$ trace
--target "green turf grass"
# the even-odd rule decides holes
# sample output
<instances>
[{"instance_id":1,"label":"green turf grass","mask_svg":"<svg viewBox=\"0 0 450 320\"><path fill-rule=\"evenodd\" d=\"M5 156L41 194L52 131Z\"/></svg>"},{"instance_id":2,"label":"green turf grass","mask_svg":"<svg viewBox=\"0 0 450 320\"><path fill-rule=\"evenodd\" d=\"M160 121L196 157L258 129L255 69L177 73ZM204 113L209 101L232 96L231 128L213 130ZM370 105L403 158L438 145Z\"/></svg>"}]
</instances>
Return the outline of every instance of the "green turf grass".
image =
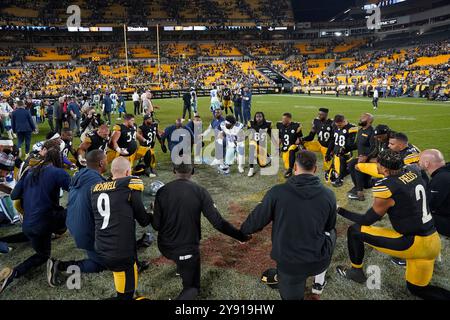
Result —
<instances>
[{"instance_id":1,"label":"green turf grass","mask_svg":"<svg viewBox=\"0 0 450 320\"><path fill-rule=\"evenodd\" d=\"M405 132L409 137L411 142L422 150L429 148L441 149L448 161L450 157L450 104L431 102L420 99L380 99L378 110L373 110L370 99L364 98L286 95L253 96L252 113L263 110L267 119L273 122L279 121L283 112L292 112L294 121L299 121L303 124L304 134L308 133L312 119L316 116L318 107L326 107L330 109L330 116L340 113L345 115L352 123L356 124L362 112L372 112L375 116L375 124L388 124L393 130ZM392 264L387 257L370 249L366 249L366 265L378 265L381 271L381 290L369 290L364 286L344 281L336 276L335 267L339 264L348 264L345 229L350 224L339 216L337 226L340 233L332 263L328 273L328 284L321 299L412 299L405 287L404 270ZM255 176L249 179L246 175L240 176L234 166L231 176L225 177L218 175L215 170L208 166L202 165L197 168L194 180L206 187L211 193L221 213L235 223L242 220L230 207L238 207L248 214L269 188L273 185L282 182L281 169L279 176ZM99 299L115 295L112 274L108 272L92 275L82 275L82 290L69 290L64 287L51 288L47 285L44 266L16 281L1 295L0 299ZM278 293L261 284L257 275L239 273L233 268L220 267L209 263L202 267L202 282L201 299L279 299ZM153 266L140 276L138 292L152 299L165 299L174 298L181 289L181 279L174 276L174 265L159 264ZM181 99L154 100L155 104L161 107L157 114L162 129L176 120L182 114L182 103ZM450 289L450 270L448 266L450 258L450 240L442 239L442 263L436 263L434 278L432 282ZM82 251L76 249L70 235L52 242L52 256L59 259L78 259L83 257ZM366 191L366 202L349 202L345 193L352 187L349 176L342 188L334 189L340 205L358 212L365 212L372 202L371 194ZM32 250L25 244L13 245L14 249L10 254L0 256L0 267L15 265L32 254ZM168 153L163 155L157 142L156 153L158 164L158 179L167 182L173 180ZM209 98L199 98L199 110L204 122L204 130L211 119L209 108ZM219 233L203 218L203 242L207 241ZM222 259L230 261L231 250L252 250L237 243L232 241L231 249L222 253ZM150 249L140 253L141 258L157 258L160 254L155 245ZM33 141L42 140L49 127L42 124L39 135L33 135ZM21 227L0 228L0 236L17 232ZM379 225L390 226L386 217ZM144 200L147 205L150 197L145 191ZM147 186L152 180L144 178L144 182ZM142 123L142 117L137 117L137 124ZM128 102L128 110L132 111L132 103ZM75 138L75 146L79 143ZM268 235L266 241L270 240Z\"/></svg>"}]
</instances>

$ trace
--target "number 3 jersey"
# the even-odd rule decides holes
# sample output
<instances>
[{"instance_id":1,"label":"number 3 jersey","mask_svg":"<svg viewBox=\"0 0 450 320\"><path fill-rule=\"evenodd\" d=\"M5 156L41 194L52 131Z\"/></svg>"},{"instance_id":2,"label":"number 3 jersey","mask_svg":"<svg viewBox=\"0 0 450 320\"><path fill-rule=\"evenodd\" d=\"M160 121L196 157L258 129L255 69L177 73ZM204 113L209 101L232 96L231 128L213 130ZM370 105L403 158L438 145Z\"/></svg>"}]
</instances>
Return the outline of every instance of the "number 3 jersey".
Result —
<instances>
[{"instance_id":1,"label":"number 3 jersey","mask_svg":"<svg viewBox=\"0 0 450 320\"><path fill-rule=\"evenodd\" d=\"M142 180L132 176L116 179L96 184L92 187L91 204L93 209L95 226L95 249L101 258L110 261L118 261L125 264L134 263L136 255L136 242L135 219L142 225L149 225L151 215L147 214L142 202L142 192L144 188Z\"/></svg>"},{"instance_id":2,"label":"number 3 jersey","mask_svg":"<svg viewBox=\"0 0 450 320\"><path fill-rule=\"evenodd\" d=\"M297 139L302 137L302 128L300 123L296 122L292 122L287 126L285 126L282 122L278 122L276 126L279 131L280 142L282 147L281 148L281 152L286 152L289 148L290 146L295 144L297 140Z\"/></svg>"},{"instance_id":3,"label":"number 3 jersey","mask_svg":"<svg viewBox=\"0 0 450 320\"><path fill-rule=\"evenodd\" d=\"M395 201L395 205L389 208L387 212L394 230L403 235L415 235L424 236L429 235L435 231L435 229L431 214L428 208L424 183L419 172L413 169L406 167L399 175L389 176L378 181L373 188L373 194L374 198L386 199L391 198Z\"/></svg>"}]
</instances>

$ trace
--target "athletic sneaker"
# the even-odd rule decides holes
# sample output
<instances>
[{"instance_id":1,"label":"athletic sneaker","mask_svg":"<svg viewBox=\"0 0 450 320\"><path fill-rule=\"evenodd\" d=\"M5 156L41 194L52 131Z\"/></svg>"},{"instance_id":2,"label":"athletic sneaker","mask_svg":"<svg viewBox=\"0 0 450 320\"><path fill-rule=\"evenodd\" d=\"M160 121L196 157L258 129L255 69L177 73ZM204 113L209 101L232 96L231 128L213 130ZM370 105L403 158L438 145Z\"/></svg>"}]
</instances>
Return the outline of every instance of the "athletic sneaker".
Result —
<instances>
[{"instance_id":1,"label":"athletic sneaker","mask_svg":"<svg viewBox=\"0 0 450 320\"><path fill-rule=\"evenodd\" d=\"M244 167L241 165L239 165L238 168L239 173L242 173L240 174L244 173Z\"/></svg>"},{"instance_id":2,"label":"athletic sneaker","mask_svg":"<svg viewBox=\"0 0 450 320\"><path fill-rule=\"evenodd\" d=\"M151 169L152 168L146 168L144 172L145 174L146 175L151 178L156 177L156 174L153 173Z\"/></svg>"},{"instance_id":3,"label":"athletic sneaker","mask_svg":"<svg viewBox=\"0 0 450 320\"><path fill-rule=\"evenodd\" d=\"M58 280L58 275L59 271L58 269L59 261L55 259L50 258L47 262L47 280L50 287L55 287L59 285L60 285L60 282Z\"/></svg>"},{"instance_id":4,"label":"athletic sneaker","mask_svg":"<svg viewBox=\"0 0 450 320\"><path fill-rule=\"evenodd\" d=\"M356 194L357 192L356 187L354 187L347 192L348 195L352 194Z\"/></svg>"},{"instance_id":5,"label":"athletic sneaker","mask_svg":"<svg viewBox=\"0 0 450 320\"><path fill-rule=\"evenodd\" d=\"M143 234L143 236L138 240L136 244L138 249L143 248L147 248L151 246L153 242L153 241L150 235L148 234Z\"/></svg>"},{"instance_id":6,"label":"athletic sneaker","mask_svg":"<svg viewBox=\"0 0 450 320\"><path fill-rule=\"evenodd\" d=\"M15 277L17 272L12 269L8 268L5 268L0 271L0 294L5 290L7 286L12 283Z\"/></svg>"},{"instance_id":7,"label":"athletic sneaker","mask_svg":"<svg viewBox=\"0 0 450 320\"><path fill-rule=\"evenodd\" d=\"M402 267L406 267L406 260L400 258L392 257L391 260L391 262L398 266Z\"/></svg>"},{"instance_id":8,"label":"athletic sneaker","mask_svg":"<svg viewBox=\"0 0 450 320\"><path fill-rule=\"evenodd\" d=\"M362 269L354 268L349 268L339 265L341 266L337 266L336 270L338 274L347 279L352 280L358 283L362 284L366 282L367 278L364 273Z\"/></svg>"},{"instance_id":9,"label":"athletic sneaker","mask_svg":"<svg viewBox=\"0 0 450 320\"><path fill-rule=\"evenodd\" d=\"M254 172L254 168L250 168L248 173L248 177L252 177L255 173Z\"/></svg>"},{"instance_id":10,"label":"athletic sneaker","mask_svg":"<svg viewBox=\"0 0 450 320\"><path fill-rule=\"evenodd\" d=\"M339 178L338 178L330 183L333 185L331 186L336 187L341 187L343 184L343 180Z\"/></svg>"},{"instance_id":11,"label":"athletic sneaker","mask_svg":"<svg viewBox=\"0 0 450 320\"><path fill-rule=\"evenodd\" d=\"M292 169L290 168L285 172L284 176L286 179L290 177L291 175L292 177Z\"/></svg>"},{"instance_id":12,"label":"athletic sneaker","mask_svg":"<svg viewBox=\"0 0 450 320\"><path fill-rule=\"evenodd\" d=\"M359 192L355 193L350 193L348 194L348 198L352 200L365 201L365 197L363 192Z\"/></svg>"},{"instance_id":13,"label":"athletic sneaker","mask_svg":"<svg viewBox=\"0 0 450 320\"><path fill-rule=\"evenodd\" d=\"M147 260L143 260L145 261L138 261L137 264L138 273L141 273L149 268L150 264L151 263Z\"/></svg>"},{"instance_id":14,"label":"athletic sneaker","mask_svg":"<svg viewBox=\"0 0 450 320\"><path fill-rule=\"evenodd\" d=\"M312 293L318 295L322 294L323 291L327 283L326 281L322 284L314 282L312 286Z\"/></svg>"}]
</instances>

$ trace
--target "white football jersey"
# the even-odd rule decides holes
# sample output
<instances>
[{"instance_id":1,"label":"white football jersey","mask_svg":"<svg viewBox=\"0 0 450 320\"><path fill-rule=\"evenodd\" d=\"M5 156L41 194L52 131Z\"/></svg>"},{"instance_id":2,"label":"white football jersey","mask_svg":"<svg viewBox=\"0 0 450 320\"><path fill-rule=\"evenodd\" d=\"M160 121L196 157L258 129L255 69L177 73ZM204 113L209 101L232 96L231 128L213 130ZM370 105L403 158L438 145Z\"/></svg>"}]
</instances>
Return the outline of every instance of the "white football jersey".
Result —
<instances>
[{"instance_id":1,"label":"white football jersey","mask_svg":"<svg viewBox=\"0 0 450 320\"><path fill-rule=\"evenodd\" d=\"M230 129L226 128L225 120L220 124L222 132L225 134L225 138L228 144L229 143L237 143L245 141L242 139L246 136L243 133L243 127L244 127L242 123L238 122Z\"/></svg>"}]
</instances>

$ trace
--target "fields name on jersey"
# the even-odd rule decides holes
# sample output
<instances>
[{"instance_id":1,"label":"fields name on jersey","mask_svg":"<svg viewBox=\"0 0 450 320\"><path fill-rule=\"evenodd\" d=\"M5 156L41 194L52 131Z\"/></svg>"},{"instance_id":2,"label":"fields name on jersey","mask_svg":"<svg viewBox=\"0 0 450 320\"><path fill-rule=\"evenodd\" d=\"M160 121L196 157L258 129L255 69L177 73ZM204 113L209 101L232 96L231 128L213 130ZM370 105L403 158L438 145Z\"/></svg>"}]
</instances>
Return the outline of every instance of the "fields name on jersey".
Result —
<instances>
[{"instance_id":1,"label":"fields name on jersey","mask_svg":"<svg viewBox=\"0 0 450 320\"><path fill-rule=\"evenodd\" d=\"M418 175L415 173L411 172L408 172L399 177L399 179L405 184L407 184L413 181L418 178Z\"/></svg>"}]
</instances>

